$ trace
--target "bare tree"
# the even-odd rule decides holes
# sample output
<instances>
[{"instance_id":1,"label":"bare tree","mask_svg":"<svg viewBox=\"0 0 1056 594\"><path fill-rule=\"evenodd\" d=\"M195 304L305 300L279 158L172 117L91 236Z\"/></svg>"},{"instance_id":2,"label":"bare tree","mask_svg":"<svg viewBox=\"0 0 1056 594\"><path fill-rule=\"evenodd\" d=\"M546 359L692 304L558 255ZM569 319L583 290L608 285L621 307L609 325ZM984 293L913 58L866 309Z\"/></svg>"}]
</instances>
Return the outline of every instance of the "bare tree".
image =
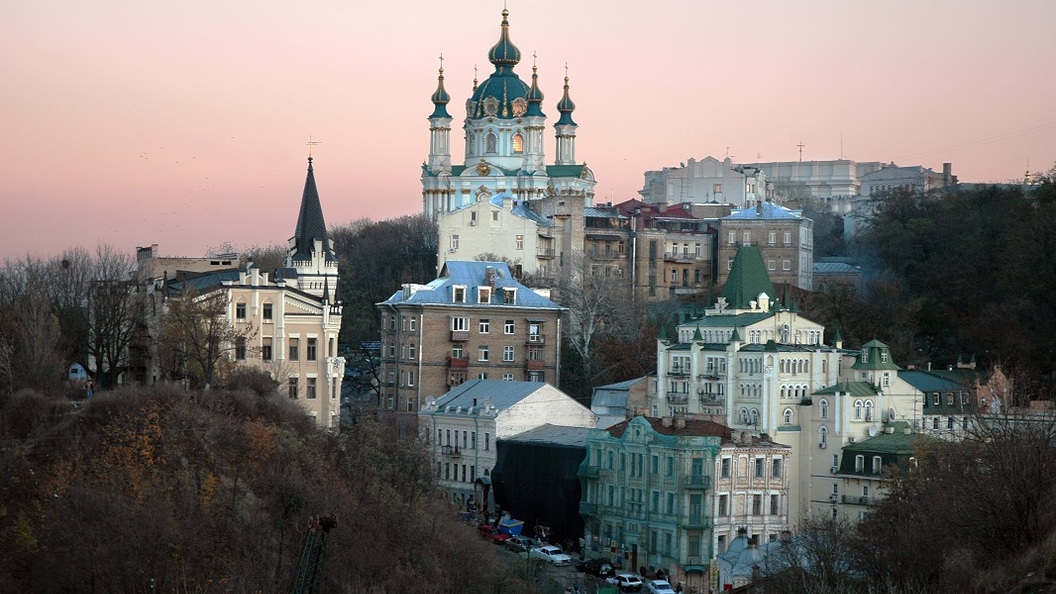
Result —
<instances>
[{"instance_id":1,"label":"bare tree","mask_svg":"<svg viewBox=\"0 0 1056 594\"><path fill-rule=\"evenodd\" d=\"M119 377L129 366L129 347L136 332L145 304L135 282L129 279L134 265L130 254L115 251L108 243L97 247L94 264L95 271L88 294L89 350L99 374L98 380L104 385L111 386L117 382Z\"/></svg>"},{"instance_id":2,"label":"bare tree","mask_svg":"<svg viewBox=\"0 0 1056 594\"><path fill-rule=\"evenodd\" d=\"M48 388L57 386L62 378L65 365L65 357L59 346L62 335L58 319L52 308L49 271L45 262L29 257L17 261L6 261L0 273L0 336L8 337L10 352L4 372L10 379L8 386L12 391L22 387Z\"/></svg>"},{"instance_id":3,"label":"bare tree","mask_svg":"<svg viewBox=\"0 0 1056 594\"><path fill-rule=\"evenodd\" d=\"M180 296L168 299L160 324L159 353L164 368L172 379L185 379L195 386L208 386L227 372L236 357L249 357L249 340L255 333L253 327L235 328L227 318L228 298L223 291L217 290L203 294L187 291Z\"/></svg>"}]
</instances>

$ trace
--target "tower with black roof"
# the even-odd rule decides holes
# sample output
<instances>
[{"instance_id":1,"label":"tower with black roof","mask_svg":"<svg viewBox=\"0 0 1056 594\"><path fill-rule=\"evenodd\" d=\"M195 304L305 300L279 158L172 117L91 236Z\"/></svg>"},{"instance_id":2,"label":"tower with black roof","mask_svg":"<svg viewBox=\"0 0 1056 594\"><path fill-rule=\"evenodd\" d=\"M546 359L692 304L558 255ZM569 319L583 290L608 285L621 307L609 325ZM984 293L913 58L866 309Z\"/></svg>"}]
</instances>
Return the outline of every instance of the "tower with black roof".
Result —
<instances>
[{"instance_id":1,"label":"tower with black roof","mask_svg":"<svg viewBox=\"0 0 1056 594\"><path fill-rule=\"evenodd\" d=\"M335 303L334 293L338 285L338 260L329 239L314 175L312 157L309 155L307 173L294 235L289 241L283 278L297 289L321 298L328 303Z\"/></svg>"}]
</instances>

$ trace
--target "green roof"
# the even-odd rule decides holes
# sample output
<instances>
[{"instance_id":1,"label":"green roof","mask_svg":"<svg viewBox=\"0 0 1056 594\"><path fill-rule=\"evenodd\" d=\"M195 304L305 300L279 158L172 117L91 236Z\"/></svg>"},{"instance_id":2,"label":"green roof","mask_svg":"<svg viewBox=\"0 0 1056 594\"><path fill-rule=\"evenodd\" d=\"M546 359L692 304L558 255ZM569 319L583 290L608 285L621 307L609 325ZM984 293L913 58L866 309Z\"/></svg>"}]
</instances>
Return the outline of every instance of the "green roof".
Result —
<instances>
[{"instance_id":1,"label":"green roof","mask_svg":"<svg viewBox=\"0 0 1056 594\"><path fill-rule=\"evenodd\" d=\"M718 315L709 316L687 322L683 325L694 325L698 327L708 328L721 327L744 327L772 317L775 314L771 312L753 312L749 313Z\"/></svg>"},{"instance_id":2,"label":"green roof","mask_svg":"<svg viewBox=\"0 0 1056 594\"><path fill-rule=\"evenodd\" d=\"M585 165L580 164L576 165L550 165L546 166L546 172L548 176L552 178L569 177L578 178L582 176Z\"/></svg>"},{"instance_id":3,"label":"green roof","mask_svg":"<svg viewBox=\"0 0 1056 594\"><path fill-rule=\"evenodd\" d=\"M814 392L815 395L834 395L837 393L845 393L854 396L875 396L880 393L875 386L868 382L854 381L852 382L841 382L821 389Z\"/></svg>"},{"instance_id":4,"label":"green roof","mask_svg":"<svg viewBox=\"0 0 1056 594\"><path fill-rule=\"evenodd\" d=\"M858 360L852 367L854 370L900 370L901 368L894 364L891 359L889 346L875 339L873 339L862 346ZM862 355L868 355L864 359Z\"/></svg>"},{"instance_id":5,"label":"green roof","mask_svg":"<svg viewBox=\"0 0 1056 594\"><path fill-rule=\"evenodd\" d=\"M914 444L918 439L922 438L922 434L906 433L902 431L896 431L892 433L879 433L874 436L843 447L844 452L867 452L880 454L885 453L907 455L912 454L914 450Z\"/></svg>"},{"instance_id":6,"label":"green roof","mask_svg":"<svg viewBox=\"0 0 1056 594\"><path fill-rule=\"evenodd\" d=\"M750 301L755 301L761 293L767 294L773 307L777 305L776 294L767 271L760 251L758 247L746 245L739 248L733 262L727 282L722 291L722 295L730 307L741 309L750 309Z\"/></svg>"}]
</instances>

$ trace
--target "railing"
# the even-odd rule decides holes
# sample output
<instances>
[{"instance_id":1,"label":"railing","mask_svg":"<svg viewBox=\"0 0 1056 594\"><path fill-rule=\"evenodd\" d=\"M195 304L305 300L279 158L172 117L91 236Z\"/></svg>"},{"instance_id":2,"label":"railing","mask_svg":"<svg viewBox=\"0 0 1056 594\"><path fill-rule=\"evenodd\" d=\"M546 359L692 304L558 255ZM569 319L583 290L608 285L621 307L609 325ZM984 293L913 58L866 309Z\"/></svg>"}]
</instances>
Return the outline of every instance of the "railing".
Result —
<instances>
[{"instance_id":1,"label":"railing","mask_svg":"<svg viewBox=\"0 0 1056 594\"><path fill-rule=\"evenodd\" d=\"M469 340L469 330L452 330L450 336L450 342L465 342Z\"/></svg>"},{"instance_id":2,"label":"railing","mask_svg":"<svg viewBox=\"0 0 1056 594\"><path fill-rule=\"evenodd\" d=\"M691 529L699 529L710 528L712 524L712 518L702 515L690 514L687 519L685 527Z\"/></svg>"},{"instance_id":3,"label":"railing","mask_svg":"<svg viewBox=\"0 0 1056 594\"><path fill-rule=\"evenodd\" d=\"M710 489L712 481L711 476L707 475L691 475L684 478L684 486L688 489Z\"/></svg>"},{"instance_id":4,"label":"railing","mask_svg":"<svg viewBox=\"0 0 1056 594\"><path fill-rule=\"evenodd\" d=\"M555 258L555 249L537 249L537 257L542 258Z\"/></svg>"},{"instance_id":5,"label":"railing","mask_svg":"<svg viewBox=\"0 0 1056 594\"><path fill-rule=\"evenodd\" d=\"M691 375L691 370L689 367L673 366L668 372L668 376L686 376Z\"/></svg>"},{"instance_id":6,"label":"railing","mask_svg":"<svg viewBox=\"0 0 1056 594\"><path fill-rule=\"evenodd\" d=\"M670 393L670 391L667 395L667 402L674 404L688 404L688 394L684 393Z\"/></svg>"},{"instance_id":7,"label":"railing","mask_svg":"<svg viewBox=\"0 0 1056 594\"><path fill-rule=\"evenodd\" d=\"M461 457L461 450L456 446L445 445L441 447L441 454L448 457L459 458Z\"/></svg>"},{"instance_id":8,"label":"railing","mask_svg":"<svg viewBox=\"0 0 1056 594\"><path fill-rule=\"evenodd\" d=\"M525 362L525 370L536 371L543 370L545 366L545 361L532 359L527 359Z\"/></svg>"},{"instance_id":9,"label":"railing","mask_svg":"<svg viewBox=\"0 0 1056 594\"><path fill-rule=\"evenodd\" d=\"M448 364L450 368L457 369L464 369L468 368L469 364L469 357L458 357L448 356Z\"/></svg>"},{"instance_id":10,"label":"railing","mask_svg":"<svg viewBox=\"0 0 1056 594\"><path fill-rule=\"evenodd\" d=\"M539 334L532 334L527 337L526 344L545 344L545 335Z\"/></svg>"}]
</instances>

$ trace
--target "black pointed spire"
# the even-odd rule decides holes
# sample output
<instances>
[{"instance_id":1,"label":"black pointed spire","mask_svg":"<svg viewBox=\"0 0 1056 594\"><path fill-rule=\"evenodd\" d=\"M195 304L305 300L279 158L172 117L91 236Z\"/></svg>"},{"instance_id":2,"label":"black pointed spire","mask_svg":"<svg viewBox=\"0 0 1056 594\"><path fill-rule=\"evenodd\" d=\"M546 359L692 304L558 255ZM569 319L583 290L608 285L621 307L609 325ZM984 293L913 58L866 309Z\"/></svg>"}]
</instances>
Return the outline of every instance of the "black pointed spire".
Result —
<instances>
[{"instance_id":1,"label":"black pointed spire","mask_svg":"<svg viewBox=\"0 0 1056 594\"><path fill-rule=\"evenodd\" d=\"M327 261L332 261L336 259L331 249L315 180L311 156L309 156L307 174L294 238L295 245L291 261L310 261L314 252L314 240L321 240Z\"/></svg>"}]
</instances>

